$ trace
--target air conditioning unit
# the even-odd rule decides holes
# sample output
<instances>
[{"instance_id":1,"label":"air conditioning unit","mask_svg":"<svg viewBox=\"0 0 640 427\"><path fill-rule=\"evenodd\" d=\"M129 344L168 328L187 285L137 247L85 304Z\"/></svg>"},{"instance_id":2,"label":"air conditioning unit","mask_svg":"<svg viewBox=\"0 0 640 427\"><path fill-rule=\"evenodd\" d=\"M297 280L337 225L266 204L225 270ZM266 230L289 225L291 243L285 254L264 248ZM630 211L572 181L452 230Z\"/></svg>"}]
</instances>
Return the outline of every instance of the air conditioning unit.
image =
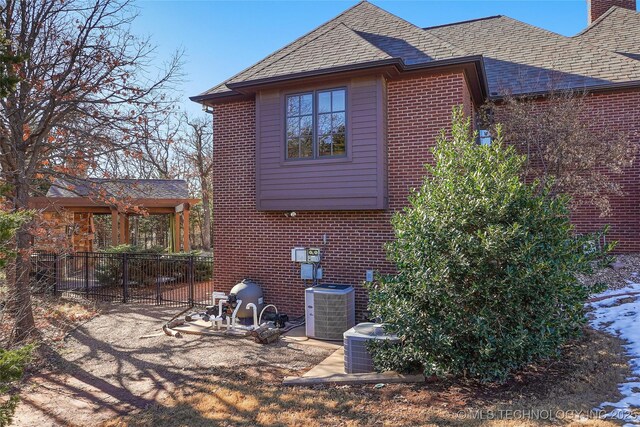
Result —
<instances>
[{"instance_id":1,"label":"air conditioning unit","mask_svg":"<svg viewBox=\"0 0 640 427\"><path fill-rule=\"evenodd\" d=\"M351 328L355 325L355 291L353 287L348 285L322 284L314 287L306 288L305 293L306 336L313 338L331 340L341 340L345 331Z\"/></svg>"},{"instance_id":2,"label":"air conditioning unit","mask_svg":"<svg viewBox=\"0 0 640 427\"><path fill-rule=\"evenodd\" d=\"M384 333L384 326L380 324L368 323L360 323L344 333L344 362L345 372L349 374L360 373L367 373L375 371L372 358L367 348L367 343L372 340L390 340L394 342L399 342L398 338L394 335L389 335Z\"/></svg>"}]
</instances>

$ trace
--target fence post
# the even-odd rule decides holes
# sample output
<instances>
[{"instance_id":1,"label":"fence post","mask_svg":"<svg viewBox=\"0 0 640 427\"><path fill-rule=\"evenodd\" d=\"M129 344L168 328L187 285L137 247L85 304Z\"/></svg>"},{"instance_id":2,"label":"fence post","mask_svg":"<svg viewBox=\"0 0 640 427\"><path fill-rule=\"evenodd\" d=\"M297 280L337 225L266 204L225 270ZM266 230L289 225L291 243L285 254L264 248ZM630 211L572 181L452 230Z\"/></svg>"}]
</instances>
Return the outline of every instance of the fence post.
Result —
<instances>
[{"instance_id":1,"label":"fence post","mask_svg":"<svg viewBox=\"0 0 640 427\"><path fill-rule=\"evenodd\" d=\"M123 252L122 257L122 269L123 291L123 303L127 303L128 295L128 254Z\"/></svg>"},{"instance_id":2,"label":"fence post","mask_svg":"<svg viewBox=\"0 0 640 427\"><path fill-rule=\"evenodd\" d=\"M59 275L58 270L58 264L59 262L57 253L54 253L53 256L53 296L57 295L58 285L58 279Z\"/></svg>"},{"instance_id":3,"label":"fence post","mask_svg":"<svg viewBox=\"0 0 640 427\"><path fill-rule=\"evenodd\" d=\"M188 301L190 306L193 307L194 305L194 276L195 278L194 269L194 257L193 255L189 255L188 266L188 272L189 292L189 296Z\"/></svg>"},{"instance_id":4,"label":"fence post","mask_svg":"<svg viewBox=\"0 0 640 427\"><path fill-rule=\"evenodd\" d=\"M161 269L160 256L158 253L156 256L156 269L155 273L156 291L156 303L157 305L161 305L162 301L161 278Z\"/></svg>"},{"instance_id":5,"label":"fence post","mask_svg":"<svg viewBox=\"0 0 640 427\"><path fill-rule=\"evenodd\" d=\"M89 296L89 254L88 252L84 252L84 270L85 290L85 294L88 299Z\"/></svg>"}]
</instances>

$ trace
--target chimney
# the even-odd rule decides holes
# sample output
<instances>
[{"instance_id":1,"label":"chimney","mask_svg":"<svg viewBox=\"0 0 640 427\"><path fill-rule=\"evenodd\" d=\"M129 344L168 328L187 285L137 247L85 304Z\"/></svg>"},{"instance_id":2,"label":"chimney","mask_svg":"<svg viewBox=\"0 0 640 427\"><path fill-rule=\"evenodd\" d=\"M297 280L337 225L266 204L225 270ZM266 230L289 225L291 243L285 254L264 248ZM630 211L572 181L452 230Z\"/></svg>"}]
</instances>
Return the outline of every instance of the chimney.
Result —
<instances>
[{"instance_id":1,"label":"chimney","mask_svg":"<svg viewBox=\"0 0 640 427\"><path fill-rule=\"evenodd\" d=\"M591 24L606 12L613 6L618 6L624 8L630 9L634 11L636 10L636 0L587 0L588 6L588 24Z\"/></svg>"}]
</instances>

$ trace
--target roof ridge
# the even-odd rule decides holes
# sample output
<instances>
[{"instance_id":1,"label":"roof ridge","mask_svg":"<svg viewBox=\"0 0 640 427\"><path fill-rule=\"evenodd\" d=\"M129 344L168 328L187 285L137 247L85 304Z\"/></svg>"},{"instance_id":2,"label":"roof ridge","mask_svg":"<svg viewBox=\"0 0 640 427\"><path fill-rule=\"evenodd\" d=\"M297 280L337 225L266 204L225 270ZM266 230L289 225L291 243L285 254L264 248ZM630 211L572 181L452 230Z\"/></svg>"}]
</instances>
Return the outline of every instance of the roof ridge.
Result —
<instances>
[{"instance_id":1,"label":"roof ridge","mask_svg":"<svg viewBox=\"0 0 640 427\"><path fill-rule=\"evenodd\" d=\"M418 30L423 31L422 28L403 18L388 11L382 8L371 3L367 3L373 6L382 12L403 22ZM469 53L458 46L453 44L448 41L437 36L433 34L428 33L430 37L432 37L444 43L449 47L458 51L461 55L466 55Z\"/></svg>"},{"instance_id":2,"label":"roof ridge","mask_svg":"<svg viewBox=\"0 0 640 427\"><path fill-rule=\"evenodd\" d=\"M231 81L242 74L248 71L252 68L263 62L265 62L274 57L283 50L315 32L325 25L339 18L365 3L370 4L367 0L362 0L348 8L329 20L315 27L309 31L298 37L286 45L247 67L223 81L219 84L207 90L202 94L206 94L219 87L226 86L226 83ZM250 75L256 74L254 72Z\"/></svg>"},{"instance_id":3,"label":"roof ridge","mask_svg":"<svg viewBox=\"0 0 640 427\"><path fill-rule=\"evenodd\" d=\"M275 61L271 63L265 64L261 67L256 69L254 72L247 76L247 80L261 71L277 62L282 60L293 54L311 43L326 35L331 31L335 30L336 28L343 27L350 33L357 37L358 40L363 41L377 50L382 52L386 54L385 52L370 43L357 35L356 33L343 22L338 22L333 25L328 27L317 35L311 38L280 57ZM315 29L319 30L323 26L332 22L334 20L331 20Z\"/></svg>"},{"instance_id":4,"label":"roof ridge","mask_svg":"<svg viewBox=\"0 0 640 427\"><path fill-rule=\"evenodd\" d=\"M486 20L500 18L504 16L505 15L498 14L500 15L494 15L466 20L443 24L432 26L424 27L421 29L426 30L427 30L445 27L463 24L469 23Z\"/></svg>"},{"instance_id":5,"label":"roof ridge","mask_svg":"<svg viewBox=\"0 0 640 427\"><path fill-rule=\"evenodd\" d=\"M594 21L581 31L570 38L574 38L582 35L586 33L597 26L598 25L607 17L612 14L615 10L620 9L622 9L618 6L613 5L615 6L610 7L607 11L600 16Z\"/></svg>"}]
</instances>

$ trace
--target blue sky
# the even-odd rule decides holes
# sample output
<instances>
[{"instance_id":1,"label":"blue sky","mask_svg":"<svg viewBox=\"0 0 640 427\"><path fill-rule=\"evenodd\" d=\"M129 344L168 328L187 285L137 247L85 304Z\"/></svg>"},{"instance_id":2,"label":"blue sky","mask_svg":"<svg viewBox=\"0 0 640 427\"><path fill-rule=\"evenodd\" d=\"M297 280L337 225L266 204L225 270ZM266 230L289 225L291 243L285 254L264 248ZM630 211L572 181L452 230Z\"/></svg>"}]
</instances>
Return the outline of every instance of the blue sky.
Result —
<instances>
[{"instance_id":1,"label":"blue sky","mask_svg":"<svg viewBox=\"0 0 640 427\"><path fill-rule=\"evenodd\" d=\"M224 80L342 12L358 1L231 1L137 0L135 4L139 9L139 17L134 23L134 32L140 35L150 36L157 47L158 64L170 57L176 49L185 49L184 66L185 80L179 89L178 96L183 100L182 107L195 114L200 114L200 107L188 100L188 96L195 95ZM419 26L423 27L494 15L503 14L564 35L573 35L585 27L587 20L587 0L543 1L417 1L398 0L377 1L373 3Z\"/></svg>"}]
</instances>

